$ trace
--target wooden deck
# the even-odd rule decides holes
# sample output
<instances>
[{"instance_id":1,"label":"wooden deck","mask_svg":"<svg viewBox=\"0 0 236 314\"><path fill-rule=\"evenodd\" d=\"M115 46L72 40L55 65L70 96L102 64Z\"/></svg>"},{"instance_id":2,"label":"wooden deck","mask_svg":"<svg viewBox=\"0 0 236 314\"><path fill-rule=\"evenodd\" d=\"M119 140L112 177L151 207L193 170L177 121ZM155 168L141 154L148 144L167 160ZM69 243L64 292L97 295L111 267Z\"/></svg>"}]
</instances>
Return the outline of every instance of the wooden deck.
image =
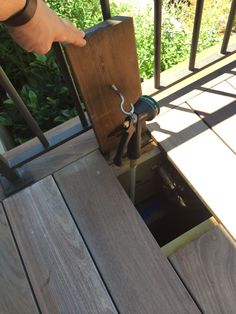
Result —
<instances>
[{"instance_id":1,"label":"wooden deck","mask_svg":"<svg viewBox=\"0 0 236 314\"><path fill-rule=\"evenodd\" d=\"M162 100L162 114L149 125L153 136L160 144L167 156L224 227L219 225L167 258L163 253L140 217L110 168L100 153L92 130L29 163L24 167L25 173L36 182L32 185L3 200L0 206L0 313L69 313L122 313L126 314L207 313L235 313L236 303L236 246L232 236L236 237L236 221L235 216L236 204L235 193L236 161L235 157L236 111L235 99L236 95L236 61L232 62L206 81L201 80L179 93L170 95Z\"/></svg>"},{"instance_id":2,"label":"wooden deck","mask_svg":"<svg viewBox=\"0 0 236 314\"><path fill-rule=\"evenodd\" d=\"M160 145L165 152L167 157L178 170L216 218L221 222L231 235L236 239L236 204L235 189L236 167L236 87L235 83L236 73L236 63L234 54L231 62L221 68L183 88L176 93L162 99L162 114L154 120L150 122L149 127L153 137Z\"/></svg>"}]
</instances>

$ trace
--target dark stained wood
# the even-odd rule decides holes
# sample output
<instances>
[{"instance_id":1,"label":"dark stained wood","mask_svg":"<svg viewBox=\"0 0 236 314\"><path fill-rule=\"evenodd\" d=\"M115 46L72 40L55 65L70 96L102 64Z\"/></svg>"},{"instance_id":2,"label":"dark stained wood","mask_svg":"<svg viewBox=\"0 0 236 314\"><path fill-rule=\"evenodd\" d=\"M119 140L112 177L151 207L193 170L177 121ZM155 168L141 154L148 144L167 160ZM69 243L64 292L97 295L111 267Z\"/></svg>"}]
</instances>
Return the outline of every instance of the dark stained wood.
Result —
<instances>
[{"instance_id":1,"label":"dark stained wood","mask_svg":"<svg viewBox=\"0 0 236 314\"><path fill-rule=\"evenodd\" d=\"M93 124L96 135L102 151L106 153L117 147L118 138L114 137L108 138L108 135L122 123L125 117L120 110L120 99L111 88L111 84L115 84L125 97L126 111L130 109L130 103L135 103L141 94L141 85L139 75L137 56L135 42L133 23L132 18L126 17L117 17L106 21L88 30L86 38L87 42L86 46L82 48L71 45L65 46L65 49L87 108L87 110Z\"/></svg>"},{"instance_id":2,"label":"dark stained wood","mask_svg":"<svg viewBox=\"0 0 236 314\"><path fill-rule=\"evenodd\" d=\"M236 244L231 240L222 227L217 226L173 255L170 259L175 268L187 287L191 292L200 306L204 313L223 314L221 313L233 314L235 313L236 305Z\"/></svg>"},{"instance_id":3,"label":"dark stained wood","mask_svg":"<svg viewBox=\"0 0 236 314\"><path fill-rule=\"evenodd\" d=\"M4 203L20 250L23 258L36 296L40 307L43 313L117 313L114 307L81 237L74 223L55 183L51 177L47 177L34 185L5 200Z\"/></svg>"},{"instance_id":4,"label":"dark stained wood","mask_svg":"<svg viewBox=\"0 0 236 314\"><path fill-rule=\"evenodd\" d=\"M228 147L199 117L187 104L183 104L175 108L156 118L148 126L153 137L166 152L169 159L184 178L189 184L212 213L224 226L236 240L236 231L235 210L236 206L235 189L236 167L236 160L235 155Z\"/></svg>"},{"instance_id":5,"label":"dark stained wood","mask_svg":"<svg viewBox=\"0 0 236 314\"><path fill-rule=\"evenodd\" d=\"M159 313L199 313L198 309L167 260L162 253L159 247L111 170L99 152L96 151L56 173L55 178L91 252L120 313L130 314Z\"/></svg>"},{"instance_id":6,"label":"dark stained wood","mask_svg":"<svg viewBox=\"0 0 236 314\"><path fill-rule=\"evenodd\" d=\"M0 313L5 314L15 314L19 313L30 314L38 313L38 310L35 304L30 287L25 274L22 264L14 243L9 226L7 221L1 204L0 205Z\"/></svg>"}]
</instances>

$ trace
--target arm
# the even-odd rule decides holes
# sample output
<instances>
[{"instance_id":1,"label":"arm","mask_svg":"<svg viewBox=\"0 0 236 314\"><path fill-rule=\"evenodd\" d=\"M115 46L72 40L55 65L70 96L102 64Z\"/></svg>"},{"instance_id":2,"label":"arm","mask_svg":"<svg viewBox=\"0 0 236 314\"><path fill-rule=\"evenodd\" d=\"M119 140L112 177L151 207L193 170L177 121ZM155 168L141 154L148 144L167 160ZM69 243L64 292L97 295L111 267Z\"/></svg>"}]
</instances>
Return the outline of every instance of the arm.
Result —
<instances>
[{"instance_id":1,"label":"arm","mask_svg":"<svg viewBox=\"0 0 236 314\"><path fill-rule=\"evenodd\" d=\"M43 0L37 0L37 7L34 15L26 24L15 27L9 26L7 27L12 38L23 48L29 52L34 52L40 54L46 54L51 48L51 46L54 41L61 42L67 42L79 46L83 46L87 43L84 39L84 33L78 29L70 22L58 17L55 12L46 5ZM18 0L12 1L0 0L0 21L3 21L17 13L25 6L26 0ZM13 1L15 5L11 5Z\"/></svg>"},{"instance_id":2,"label":"arm","mask_svg":"<svg viewBox=\"0 0 236 314\"><path fill-rule=\"evenodd\" d=\"M7 19L11 16L15 14L24 8L26 0L8 1L4 0L0 0L0 21L3 21Z\"/></svg>"}]
</instances>

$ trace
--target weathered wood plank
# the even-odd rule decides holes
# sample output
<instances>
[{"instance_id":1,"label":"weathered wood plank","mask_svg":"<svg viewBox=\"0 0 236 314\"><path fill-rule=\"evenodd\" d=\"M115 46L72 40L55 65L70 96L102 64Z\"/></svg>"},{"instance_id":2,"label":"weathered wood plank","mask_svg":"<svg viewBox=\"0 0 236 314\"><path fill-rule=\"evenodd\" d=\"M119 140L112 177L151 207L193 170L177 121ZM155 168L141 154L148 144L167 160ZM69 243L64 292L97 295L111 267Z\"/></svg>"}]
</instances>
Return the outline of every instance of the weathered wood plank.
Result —
<instances>
[{"instance_id":1,"label":"weathered wood plank","mask_svg":"<svg viewBox=\"0 0 236 314\"><path fill-rule=\"evenodd\" d=\"M23 258L36 296L40 307L43 313L116 313L114 307L81 237L56 185L52 177L48 177L30 187L12 196L4 201L5 206L20 250Z\"/></svg>"},{"instance_id":2,"label":"weathered wood plank","mask_svg":"<svg viewBox=\"0 0 236 314\"><path fill-rule=\"evenodd\" d=\"M86 31L86 36L87 44L83 48L70 45L65 46L65 50L75 75L76 80L85 102L88 113L92 122L102 151L106 153L117 147L118 138L114 137L107 136L118 127L124 120L125 116L120 110L120 100L113 90L110 85L115 84L125 97L125 106L126 110L130 110L130 103L135 103L141 94L141 84L139 74L134 32L132 17L116 17L103 22Z\"/></svg>"},{"instance_id":3,"label":"weathered wood plank","mask_svg":"<svg viewBox=\"0 0 236 314\"><path fill-rule=\"evenodd\" d=\"M236 244L231 240L222 227L218 226L203 235L198 239L192 242L169 258L180 276L200 306L204 313L223 314L221 313L233 314L235 313L236 305Z\"/></svg>"},{"instance_id":4,"label":"weathered wood plank","mask_svg":"<svg viewBox=\"0 0 236 314\"><path fill-rule=\"evenodd\" d=\"M163 313L199 313L198 309L167 260L162 253L159 247L111 170L99 152L97 151L68 166L55 174L55 178L92 254L120 313Z\"/></svg>"},{"instance_id":5,"label":"weathered wood plank","mask_svg":"<svg viewBox=\"0 0 236 314\"><path fill-rule=\"evenodd\" d=\"M14 243L9 226L2 208L2 204L0 204L0 313L5 314L15 314L19 313L30 314L38 313L37 307L35 304L29 284L26 276L19 256Z\"/></svg>"},{"instance_id":6,"label":"weathered wood plank","mask_svg":"<svg viewBox=\"0 0 236 314\"><path fill-rule=\"evenodd\" d=\"M236 89L232 86L226 81L225 81L207 90L201 94L187 101L187 102L191 107L202 118L223 140L236 154L236 94Z\"/></svg>"},{"instance_id":7,"label":"weathered wood plank","mask_svg":"<svg viewBox=\"0 0 236 314\"><path fill-rule=\"evenodd\" d=\"M10 166L14 167L20 164L26 160L30 160L35 156L42 154L45 150L45 149L38 139L39 138L34 138L4 153L4 157L9 161ZM56 146L59 142L64 141L68 138L73 136L77 134L83 130L79 117L75 117L55 127L44 133L46 137L49 141L51 146Z\"/></svg>"},{"instance_id":8,"label":"weathered wood plank","mask_svg":"<svg viewBox=\"0 0 236 314\"><path fill-rule=\"evenodd\" d=\"M191 109L187 104L183 104L158 117L148 125L153 137L162 147L167 153L169 159L183 176L200 198L204 202L214 215L226 228L235 239L236 237L236 208L235 189L236 167L236 160L235 155L220 139Z\"/></svg>"},{"instance_id":9,"label":"weathered wood plank","mask_svg":"<svg viewBox=\"0 0 236 314\"><path fill-rule=\"evenodd\" d=\"M31 180L35 182L51 174L69 164L74 161L79 159L97 149L98 149L98 144L93 130L90 130L67 142L52 150L24 165L22 168L24 172L24 177Z\"/></svg>"}]
</instances>

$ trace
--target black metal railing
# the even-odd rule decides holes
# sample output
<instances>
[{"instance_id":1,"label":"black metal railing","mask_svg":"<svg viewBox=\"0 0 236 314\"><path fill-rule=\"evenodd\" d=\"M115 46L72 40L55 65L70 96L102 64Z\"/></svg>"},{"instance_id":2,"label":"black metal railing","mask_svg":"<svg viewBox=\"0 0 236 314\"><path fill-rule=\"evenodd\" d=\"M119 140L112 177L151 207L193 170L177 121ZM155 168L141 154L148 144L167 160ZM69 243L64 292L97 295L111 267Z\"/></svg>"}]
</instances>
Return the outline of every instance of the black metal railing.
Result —
<instances>
[{"instance_id":1,"label":"black metal railing","mask_svg":"<svg viewBox=\"0 0 236 314\"><path fill-rule=\"evenodd\" d=\"M54 142L47 138L31 114L15 89L9 80L1 67L0 68L0 82L1 84L15 104L31 130L40 141L43 146L34 153L36 154L28 155L12 166L10 166L8 161L2 156L0 156L0 173L10 181L14 181L19 180L19 176L18 171L14 169L40 155L55 147L90 128L90 124L84 111L81 102L81 100L68 64L62 46L58 43L54 43L53 47L60 65L74 103L81 121L81 127L78 132L69 135L61 140ZM159 89L161 85L161 42L162 0L154 0L154 53L155 57L154 68L154 84L156 89ZM197 0L191 47L191 51L189 59L189 70L194 73L195 67L198 44L204 0ZM221 54L226 55L230 36L236 11L236 0L232 0L232 2L220 52ZM103 19L105 20L110 18L112 13L110 7L109 0L100 0Z\"/></svg>"},{"instance_id":2,"label":"black metal railing","mask_svg":"<svg viewBox=\"0 0 236 314\"><path fill-rule=\"evenodd\" d=\"M162 0L154 0L154 86L157 90L161 87L161 38L162 16ZM197 0L195 13L193 30L192 35L191 50L189 60L189 65L188 70L194 72L199 69L195 68L197 52L200 30L203 11L204 4L204 0ZM219 52L223 55L227 55L227 49L229 42L230 35L232 30L234 20L236 12L236 0L232 0L231 7L229 14L226 28L223 39L221 48ZM111 18L111 11L110 7L109 0L100 0L102 11L103 16L104 20ZM185 76L183 74L182 80ZM220 57L217 58L220 59Z\"/></svg>"},{"instance_id":3,"label":"black metal railing","mask_svg":"<svg viewBox=\"0 0 236 314\"><path fill-rule=\"evenodd\" d=\"M160 65L161 55L160 51L161 51L160 47L161 43L161 33L160 29L162 9L162 0L154 0L155 6L154 5L155 27L155 43L154 41L155 49L155 67L154 76L155 88L157 89L161 87L161 76ZM194 72L197 70L195 67L197 53L198 43L200 31L202 17L204 4L204 0L197 0L195 13L193 30L192 35L191 50L189 60L189 65L188 70ZM226 55L227 53L227 49L229 42L230 35L233 25L234 18L236 13L236 0L232 0L231 7L228 18L228 20L224 36L220 53ZM185 75L181 78L184 79ZM218 57L219 60L222 57Z\"/></svg>"}]
</instances>

